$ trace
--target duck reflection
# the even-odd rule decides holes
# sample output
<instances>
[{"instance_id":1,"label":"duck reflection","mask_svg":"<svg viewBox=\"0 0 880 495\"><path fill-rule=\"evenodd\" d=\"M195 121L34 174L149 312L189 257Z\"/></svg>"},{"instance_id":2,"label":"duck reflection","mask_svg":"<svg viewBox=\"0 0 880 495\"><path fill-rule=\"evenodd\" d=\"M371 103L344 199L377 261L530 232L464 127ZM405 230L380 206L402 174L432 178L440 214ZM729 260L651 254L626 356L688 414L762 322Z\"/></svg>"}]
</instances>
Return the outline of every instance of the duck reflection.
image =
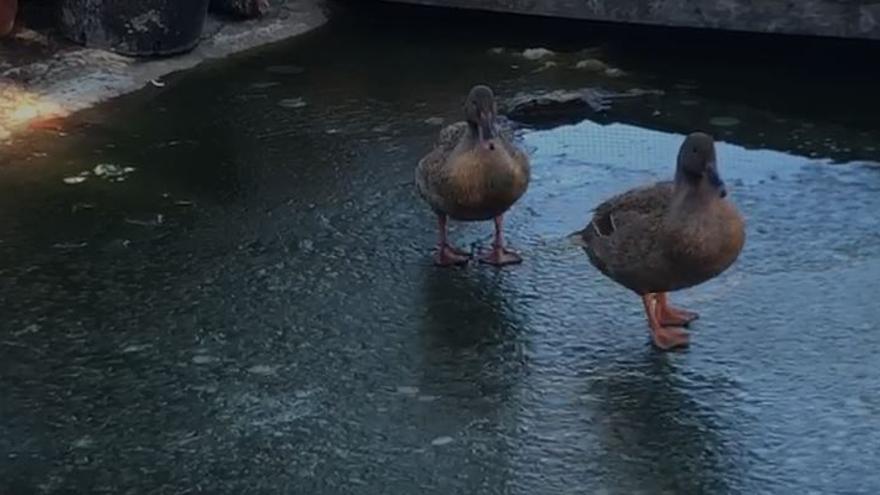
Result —
<instances>
[{"instance_id":1,"label":"duck reflection","mask_svg":"<svg viewBox=\"0 0 880 495\"><path fill-rule=\"evenodd\" d=\"M687 394L688 384L673 362L676 357L650 350L641 355L612 362L599 372L589 392L599 403L598 418L600 437L604 445L602 458L608 470L616 474L612 476L624 491L669 492L679 494L702 493L727 493L733 488L730 482L736 471L735 460L721 434L722 427L714 416Z\"/></svg>"},{"instance_id":2,"label":"duck reflection","mask_svg":"<svg viewBox=\"0 0 880 495\"><path fill-rule=\"evenodd\" d=\"M511 295L505 288L505 275L492 270L467 269L463 270L443 270L426 266L423 289L423 312L419 331L423 344L420 391L434 399L431 409L441 408L443 413L438 422L447 423L457 436L467 438L469 452L453 464L456 472L448 474L450 478L467 476L469 487L480 487L481 493L487 486L505 493L515 478L511 464L512 450L505 434L508 404L513 403L516 386L524 373L521 344L518 340L522 322L508 302Z\"/></svg>"},{"instance_id":3,"label":"duck reflection","mask_svg":"<svg viewBox=\"0 0 880 495\"><path fill-rule=\"evenodd\" d=\"M517 337L520 324L519 318L509 305L507 299L510 295L504 289L504 275L493 270L462 270L444 271L426 266L421 334L424 342L425 380L443 388L483 399L502 400L504 395L516 381L522 369L522 349Z\"/></svg>"}]
</instances>

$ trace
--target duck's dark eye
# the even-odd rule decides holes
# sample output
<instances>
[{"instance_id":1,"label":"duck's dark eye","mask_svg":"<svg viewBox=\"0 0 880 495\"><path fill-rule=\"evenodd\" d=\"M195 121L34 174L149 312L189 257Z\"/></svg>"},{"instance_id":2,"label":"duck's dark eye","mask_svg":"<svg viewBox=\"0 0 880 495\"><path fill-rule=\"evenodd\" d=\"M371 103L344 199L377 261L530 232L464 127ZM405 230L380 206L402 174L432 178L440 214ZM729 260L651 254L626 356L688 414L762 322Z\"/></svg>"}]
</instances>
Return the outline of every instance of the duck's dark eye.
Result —
<instances>
[{"instance_id":1,"label":"duck's dark eye","mask_svg":"<svg viewBox=\"0 0 880 495\"><path fill-rule=\"evenodd\" d=\"M692 150L693 153L697 153L698 151L699 150L695 147L693 147Z\"/></svg>"}]
</instances>

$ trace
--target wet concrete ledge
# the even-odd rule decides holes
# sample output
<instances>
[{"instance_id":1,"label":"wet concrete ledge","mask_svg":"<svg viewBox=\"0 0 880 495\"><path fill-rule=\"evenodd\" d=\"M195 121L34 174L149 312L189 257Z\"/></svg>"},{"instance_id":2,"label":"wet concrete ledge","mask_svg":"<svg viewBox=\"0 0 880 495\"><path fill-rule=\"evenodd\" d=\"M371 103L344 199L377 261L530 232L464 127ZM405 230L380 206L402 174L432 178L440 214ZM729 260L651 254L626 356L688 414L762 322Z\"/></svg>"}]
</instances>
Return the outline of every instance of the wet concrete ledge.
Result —
<instances>
[{"instance_id":1,"label":"wet concrete ledge","mask_svg":"<svg viewBox=\"0 0 880 495\"><path fill-rule=\"evenodd\" d=\"M224 17L209 16L200 42L192 52L167 58L139 59L122 56L101 50L78 47L61 40L57 33L22 30L12 39L4 41L6 50L36 53L13 61L0 60L0 149L15 145L15 136L30 126L62 117L118 96L138 90L150 84L163 84L157 80L167 74L191 68L205 61L219 58L300 35L319 27L328 20L324 0L284 0L273 3L270 12L262 18L248 21L235 21Z\"/></svg>"},{"instance_id":2,"label":"wet concrete ledge","mask_svg":"<svg viewBox=\"0 0 880 495\"><path fill-rule=\"evenodd\" d=\"M384 0L391 2L525 14L597 21L766 33L825 36L831 37L880 40L880 0L715 0L708 2L701 0L551 0L532 1L514 0Z\"/></svg>"}]
</instances>

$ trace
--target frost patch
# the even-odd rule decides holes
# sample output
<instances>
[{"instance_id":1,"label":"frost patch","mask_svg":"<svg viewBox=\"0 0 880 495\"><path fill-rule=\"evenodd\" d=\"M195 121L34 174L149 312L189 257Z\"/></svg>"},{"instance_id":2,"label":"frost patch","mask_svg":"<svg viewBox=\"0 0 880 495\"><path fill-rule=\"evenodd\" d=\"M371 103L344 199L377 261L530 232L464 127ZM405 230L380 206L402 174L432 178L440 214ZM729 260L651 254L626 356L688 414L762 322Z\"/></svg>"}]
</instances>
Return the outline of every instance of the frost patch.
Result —
<instances>
[{"instance_id":1,"label":"frost patch","mask_svg":"<svg viewBox=\"0 0 880 495\"><path fill-rule=\"evenodd\" d=\"M263 364L259 365L255 365L250 367L247 371L252 374L262 375L266 376L271 375L275 375L280 366L276 365L268 365Z\"/></svg>"},{"instance_id":2,"label":"frost patch","mask_svg":"<svg viewBox=\"0 0 880 495\"><path fill-rule=\"evenodd\" d=\"M302 108L307 106L307 102L302 98L289 98L278 101L278 105L283 108L294 109Z\"/></svg>"},{"instance_id":3,"label":"frost patch","mask_svg":"<svg viewBox=\"0 0 880 495\"><path fill-rule=\"evenodd\" d=\"M219 361L219 359L213 356L207 355L197 355L192 358L192 361L194 364L201 365L213 363Z\"/></svg>"},{"instance_id":4,"label":"frost patch","mask_svg":"<svg viewBox=\"0 0 880 495\"><path fill-rule=\"evenodd\" d=\"M121 181L125 179L125 176L135 171L135 167L122 167L114 164L102 163L95 166L92 172L96 177L103 178L113 181Z\"/></svg>"},{"instance_id":5,"label":"frost patch","mask_svg":"<svg viewBox=\"0 0 880 495\"><path fill-rule=\"evenodd\" d=\"M545 58L552 57L556 54L552 51L544 48L531 48L523 51L522 53L523 57L529 60L539 60Z\"/></svg>"},{"instance_id":6,"label":"frost patch","mask_svg":"<svg viewBox=\"0 0 880 495\"><path fill-rule=\"evenodd\" d=\"M453 438L448 436L440 436L442 437L438 437L431 441L431 445L436 446L442 446L447 445L453 442Z\"/></svg>"}]
</instances>

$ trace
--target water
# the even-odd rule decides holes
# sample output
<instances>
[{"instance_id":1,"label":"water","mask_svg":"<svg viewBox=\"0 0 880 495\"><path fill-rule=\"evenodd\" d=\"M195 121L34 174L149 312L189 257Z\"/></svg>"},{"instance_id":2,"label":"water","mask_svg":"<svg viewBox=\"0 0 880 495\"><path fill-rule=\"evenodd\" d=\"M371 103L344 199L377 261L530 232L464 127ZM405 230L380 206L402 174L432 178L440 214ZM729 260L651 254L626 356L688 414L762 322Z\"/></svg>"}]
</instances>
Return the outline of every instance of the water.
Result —
<instances>
[{"instance_id":1,"label":"water","mask_svg":"<svg viewBox=\"0 0 880 495\"><path fill-rule=\"evenodd\" d=\"M867 125L876 102L857 90L876 76L837 71L783 94L778 88L800 81L804 61L776 65L738 59L736 67L657 42L654 56L629 40L560 33L555 49L602 48L597 56L627 74L612 78L567 69L582 55L558 55L559 66L536 72L540 64L488 49L548 46L546 33L513 33L512 38L471 26L471 36L443 37L444 25L391 26L340 21L305 38L172 78L166 89L152 88L78 116L65 136L36 135L3 158L0 173L0 265L3 320L0 344L0 493L548 493L876 493L880 487L880 375L877 295L880 291L880 159L878 131ZM748 222L748 244L739 262L719 279L672 297L678 304L701 311L689 351L666 354L651 349L639 300L600 276L564 237L585 223L590 208L609 194L670 175L681 134L700 126L719 136L719 168ZM533 159L533 186L508 217L509 240L526 258L523 265L499 271L482 265L444 271L430 266L435 222L412 188L412 169L438 132L437 118L454 119L469 84L489 80L501 95L544 87L655 88L666 96L620 103L605 117L562 127L520 130ZM488 247L492 226L456 224L451 235L460 246ZM77 185L63 182L102 163L135 168L120 177L90 176ZM834 92L845 112L810 107Z\"/></svg>"}]
</instances>

